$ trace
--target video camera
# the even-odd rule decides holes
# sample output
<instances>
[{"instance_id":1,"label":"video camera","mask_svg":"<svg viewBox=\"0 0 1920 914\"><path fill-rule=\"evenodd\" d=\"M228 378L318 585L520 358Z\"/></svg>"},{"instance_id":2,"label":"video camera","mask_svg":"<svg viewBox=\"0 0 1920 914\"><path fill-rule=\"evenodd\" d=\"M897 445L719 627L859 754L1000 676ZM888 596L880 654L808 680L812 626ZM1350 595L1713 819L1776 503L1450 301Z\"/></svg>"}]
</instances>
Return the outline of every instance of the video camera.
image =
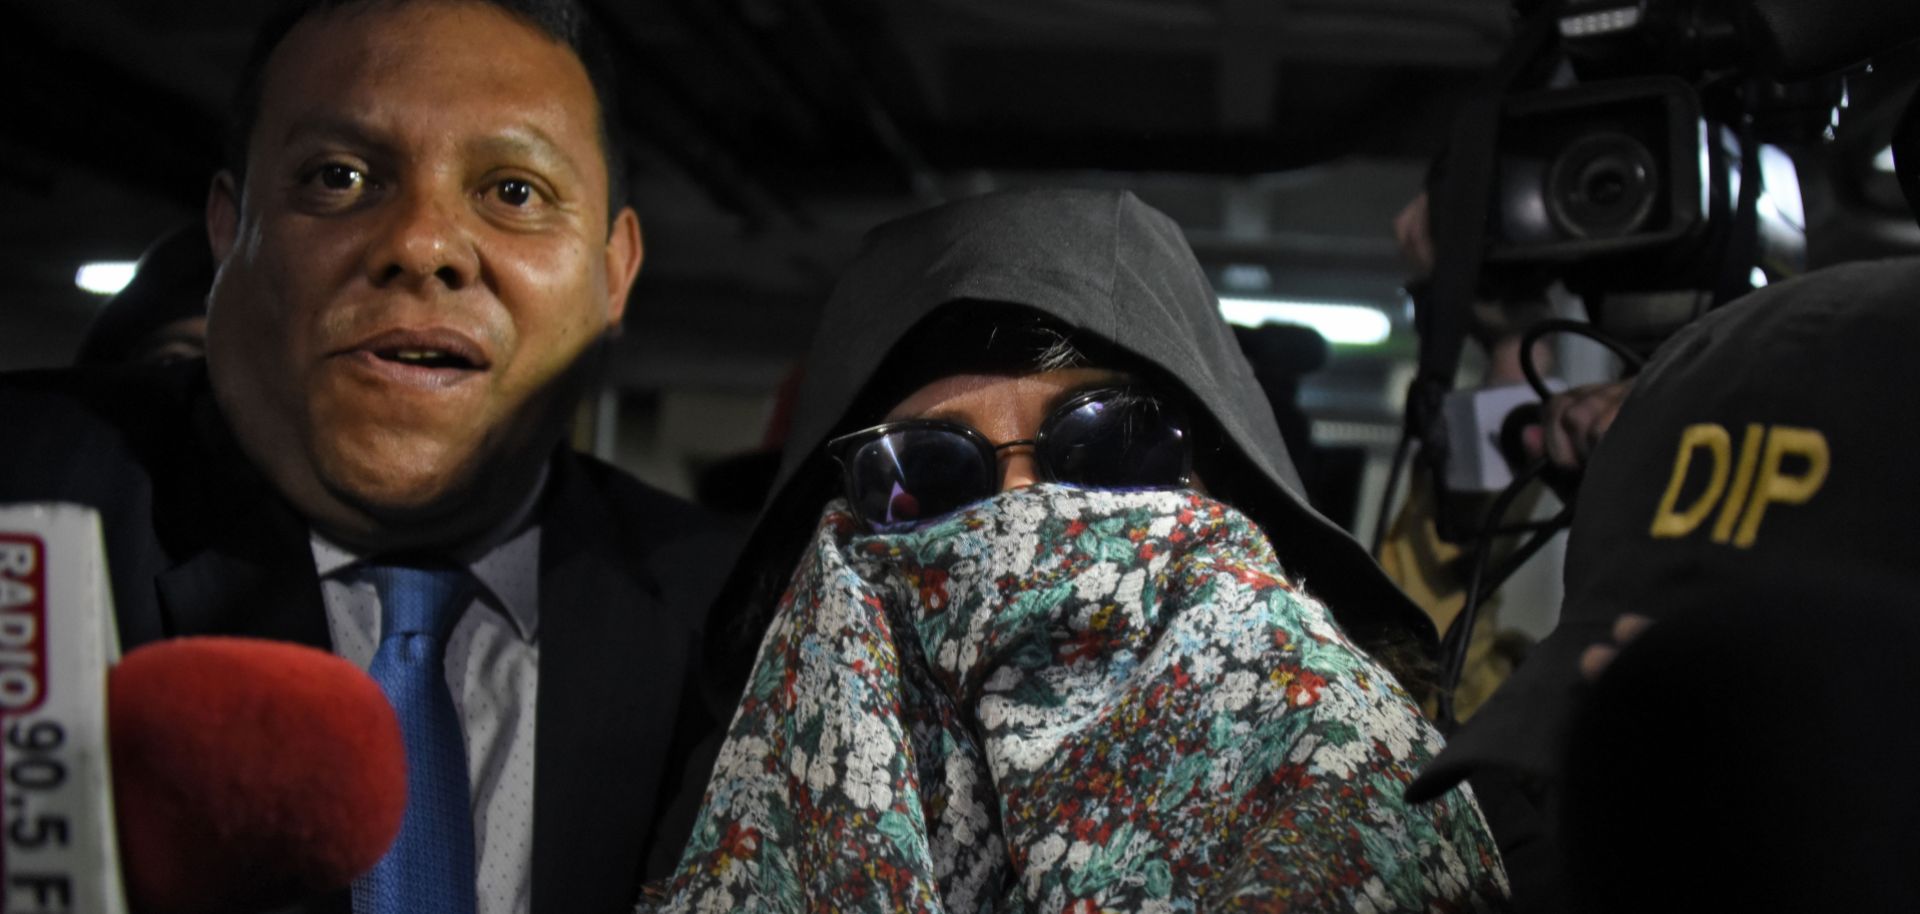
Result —
<instances>
[{"instance_id":1,"label":"video camera","mask_svg":"<svg viewBox=\"0 0 1920 914\"><path fill-rule=\"evenodd\" d=\"M1448 492L1497 492L1511 477L1481 417L1487 406L1466 393L1448 395L1475 302L1538 303L1555 282L1582 297L1589 324L1568 328L1603 340L1631 363L1706 310L1806 268L1807 224L1795 159L1807 160L1833 133L1848 102L1846 70L1920 35L1920 3L1907 0L1520 0L1515 38L1481 94L1465 108L1449 149L1436 168L1431 227L1440 254L1433 282L1415 297L1421 336L1421 371L1409 399L1409 427ZM1473 523L1443 517L1442 534L1457 540L1472 535ZM1906 187L1920 187L1908 162Z\"/></svg>"},{"instance_id":2,"label":"video camera","mask_svg":"<svg viewBox=\"0 0 1920 914\"><path fill-rule=\"evenodd\" d=\"M1693 0L1567 0L1531 11L1553 37L1534 70L1554 86L1536 89L1517 79L1502 103L1481 290L1495 299L1533 295L1556 279L1584 298L1595 325L1643 352L1712 305L1805 269L1806 223L1794 153L1830 137L1846 98L1843 78L1825 73L1808 78L1786 72L1754 4Z\"/></svg>"}]
</instances>

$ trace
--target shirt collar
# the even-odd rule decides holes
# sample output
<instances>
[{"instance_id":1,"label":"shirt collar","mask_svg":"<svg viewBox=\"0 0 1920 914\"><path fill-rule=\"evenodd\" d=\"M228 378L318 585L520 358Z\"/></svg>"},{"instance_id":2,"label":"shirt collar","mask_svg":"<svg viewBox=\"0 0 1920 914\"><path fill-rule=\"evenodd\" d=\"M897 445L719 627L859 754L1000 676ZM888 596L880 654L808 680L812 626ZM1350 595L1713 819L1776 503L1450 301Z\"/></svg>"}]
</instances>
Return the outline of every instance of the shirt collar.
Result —
<instances>
[{"instance_id":1,"label":"shirt collar","mask_svg":"<svg viewBox=\"0 0 1920 914\"><path fill-rule=\"evenodd\" d=\"M525 642L532 642L537 634L539 615L538 586L541 530L533 515L547 486L550 468L543 466L540 476L521 505L503 523L465 547L450 550L452 558L461 561L482 587L481 600L504 613ZM369 557L339 544L310 528L310 542L318 576L323 579L343 574Z\"/></svg>"}]
</instances>

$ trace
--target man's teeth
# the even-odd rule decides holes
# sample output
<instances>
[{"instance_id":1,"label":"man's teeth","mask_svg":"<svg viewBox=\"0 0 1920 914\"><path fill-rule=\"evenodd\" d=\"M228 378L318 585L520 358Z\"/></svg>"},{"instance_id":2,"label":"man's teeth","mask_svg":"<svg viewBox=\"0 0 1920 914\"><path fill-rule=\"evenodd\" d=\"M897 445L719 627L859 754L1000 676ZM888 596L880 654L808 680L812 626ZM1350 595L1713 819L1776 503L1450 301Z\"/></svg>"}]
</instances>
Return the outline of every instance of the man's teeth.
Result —
<instances>
[{"instance_id":1,"label":"man's teeth","mask_svg":"<svg viewBox=\"0 0 1920 914\"><path fill-rule=\"evenodd\" d=\"M390 361L424 367L443 368L469 368L473 365L464 357L448 351L428 348L408 348L383 351L379 353L381 357Z\"/></svg>"}]
</instances>

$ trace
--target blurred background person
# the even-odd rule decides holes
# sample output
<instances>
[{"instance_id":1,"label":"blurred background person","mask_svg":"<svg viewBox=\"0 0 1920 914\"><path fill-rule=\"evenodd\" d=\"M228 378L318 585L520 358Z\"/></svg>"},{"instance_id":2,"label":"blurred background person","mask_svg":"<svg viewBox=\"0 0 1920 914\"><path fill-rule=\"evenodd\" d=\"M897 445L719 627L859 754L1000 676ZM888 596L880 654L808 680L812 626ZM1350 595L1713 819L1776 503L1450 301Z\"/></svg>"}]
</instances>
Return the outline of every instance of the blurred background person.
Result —
<instances>
[{"instance_id":1,"label":"blurred background person","mask_svg":"<svg viewBox=\"0 0 1920 914\"><path fill-rule=\"evenodd\" d=\"M139 259L131 282L109 299L88 327L73 361L80 366L146 363L160 364L205 357L207 298L213 284L215 264L202 224L187 224L173 230L154 242Z\"/></svg>"}]
</instances>

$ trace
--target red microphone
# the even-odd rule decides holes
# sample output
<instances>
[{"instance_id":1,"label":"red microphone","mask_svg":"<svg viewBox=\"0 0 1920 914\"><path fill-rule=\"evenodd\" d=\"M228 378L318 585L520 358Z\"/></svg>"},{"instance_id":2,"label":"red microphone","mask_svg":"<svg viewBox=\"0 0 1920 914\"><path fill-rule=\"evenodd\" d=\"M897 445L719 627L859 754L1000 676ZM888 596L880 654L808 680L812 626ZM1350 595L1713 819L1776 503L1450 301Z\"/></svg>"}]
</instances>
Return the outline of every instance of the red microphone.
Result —
<instances>
[{"instance_id":1,"label":"red microphone","mask_svg":"<svg viewBox=\"0 0 1920 914\"><path fill-rule=\"evenodd\" d=\"M109 746L123 880L131 910L145 914L259 911L346 886L378 861L399 831L406 800L406 763L400 727L380 687L349 661L300 645L251 639L203 637L158 642L130 652L111 670L108 683Z\"/></svg>"}]
</instances>

